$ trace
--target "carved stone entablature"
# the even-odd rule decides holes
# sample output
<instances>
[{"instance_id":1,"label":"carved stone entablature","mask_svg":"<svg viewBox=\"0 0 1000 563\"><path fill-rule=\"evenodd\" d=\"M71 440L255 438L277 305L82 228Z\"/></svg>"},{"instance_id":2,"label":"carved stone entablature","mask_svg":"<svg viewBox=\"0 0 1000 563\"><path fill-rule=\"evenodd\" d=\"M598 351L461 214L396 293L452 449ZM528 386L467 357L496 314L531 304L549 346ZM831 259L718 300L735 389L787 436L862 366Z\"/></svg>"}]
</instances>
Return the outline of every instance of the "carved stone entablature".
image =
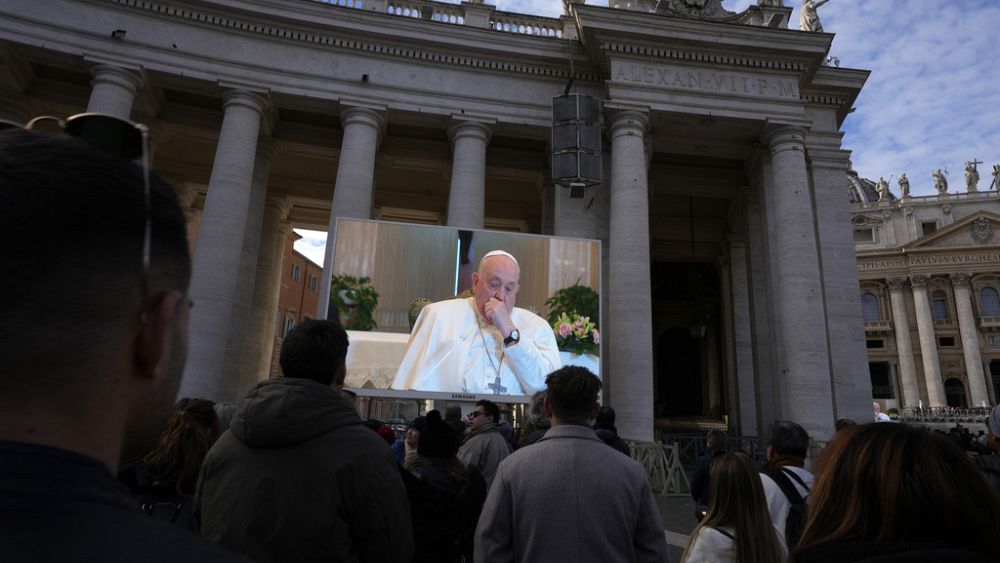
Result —
<instances>
[{"instance_id":1,"label":"carved stone entablature","mask_svg":"<svg viewBox=\"0 0 1000 563\"><path fill-rule=\"evenodd\" d=\"M974 241L980 244L985 244L989 242L993 239L994 231L993 222L988 218L984 217L980 217L973 220L970 225L971 235Z\"/></svg>"},{"instance_id":2,"label":"carved stone entablature","mask_svg":"<svg viewBox=\"0 0 1000 563\"><path fill-rule=\"evenodd\" d=\"M705 20L713 20L717 21L737 18L738 14L725 10L722 6L722 0L662 0L657 3L656 13L674 16Z\"/></svg>"},{"instance_id":3,"label":"carved stone entablature","mask_svg":"<svg viewBox=\"0 0 1000 563\"><path fill-rule=\"evenodd\" d=\"M900 291L905 290L910 283L908 279L900 277L895 278L890 278L886 280L887 285L891 291Z\"/></svg>"},{"instance_id":4,"label":"carved stone entablature","mask_svg":"<svg viewBox=\"0 0 1000 563\"><path fill-rule=\"evenodd\" d=\"M889 211L885 211L879 214L861 215L855 215L852 219L852 223L856 226L864 226L871 225L875 226L882 225L887 220L891 218L891 214Z\"/></svg>"},{"instance_id":5,"label":"carved stone entablature","mask_svg":"<svg viewBox=\"0 0 1000 563\"><path fill-rule=\"evenodd\" d=\"M926 288L930 279L927 275L913 275L910 279L911 286L916 289Z\"/></svg>"},{"instance_id":6,"label":"carved stone entablature","mask_svg":"<svg viewBox=\"0 0 1000 563\"><path fill-rule=\"evenodd\" d=\"M970 285L970 275L966 273L952 273L950 277L952 285L957 288L960 287L964 287L968 288Z\"/></svg>"},{"instance_id":7,"label":"carved stone entablature","mask_svg":"<svg viewBox=\"0 0 1000 563\"><path fill-rule=\"evenodd\" d=\"M950 283L948 278L943 277L939 276L935 276L929 278L927 285L933 289L941 289L950 287Z\"/></svg>"}]
</instances>

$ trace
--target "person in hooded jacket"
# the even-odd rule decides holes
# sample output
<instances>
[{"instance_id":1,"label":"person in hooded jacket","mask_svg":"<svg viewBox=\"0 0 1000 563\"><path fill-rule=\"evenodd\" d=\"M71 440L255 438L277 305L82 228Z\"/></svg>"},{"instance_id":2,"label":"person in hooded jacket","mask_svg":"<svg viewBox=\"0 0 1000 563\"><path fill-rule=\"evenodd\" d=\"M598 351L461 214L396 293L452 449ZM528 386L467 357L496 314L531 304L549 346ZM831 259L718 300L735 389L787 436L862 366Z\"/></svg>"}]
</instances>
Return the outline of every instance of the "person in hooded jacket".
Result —
<instances>
[{"instance_id":1,"label":"person in hooded jacket","mask_svg":"<svg viewBox=\"0 0 1000 563\"><path fill-rule=\"evenodd\" d=\"M487 492L485 481L475 466L465 466L456 456L458 449L458 437L451 426L441 419L439 411L433 410L426 414L424 427L420 434L416 455L404 475L410 503L415 544L413 563L459 563L464 556L466 561L472 561L474 533Z\"/></svg>"},{"instance_id":2,"label":"person in hooded jacket","mask_svg":"<svg viewBox=\"0 0 1000 563\"><path fill-rule=\"evenodd\" d=\"M413 541L406 490L391 452L382 439L363 425L354 407L340 392L346 373L347 333L336 323L324 320L305 320L292 329L283 342L279 360L285 377L263 381L252 389L243 400L229 430L221 436L205 458L197 487L195 510L202 536L258 561L347 561L406 562L412 557Z\"/></svg>"}]
</instances>

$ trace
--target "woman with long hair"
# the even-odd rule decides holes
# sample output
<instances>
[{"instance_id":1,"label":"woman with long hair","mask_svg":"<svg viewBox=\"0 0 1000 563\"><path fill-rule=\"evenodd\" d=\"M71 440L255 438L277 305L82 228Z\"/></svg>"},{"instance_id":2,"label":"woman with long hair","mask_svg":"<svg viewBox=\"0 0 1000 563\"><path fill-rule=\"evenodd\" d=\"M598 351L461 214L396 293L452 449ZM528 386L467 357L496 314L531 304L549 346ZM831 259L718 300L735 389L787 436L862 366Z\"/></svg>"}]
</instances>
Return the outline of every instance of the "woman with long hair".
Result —
<instances>
[{"instance_id":1,"label":"woman with long hair","mask_svg":"<svg viewBox=\"0 0 1000 563\"><path fill-rule=\"evenodd\" d=\"M218 418L212 401L197 399L182 399L176 403L157 445L143 460L142 464L136 469L137 477L136 499L140 510L152 516L193 531L197 529L193 515L193 498L202 462L219 434Z\"/></svg>"},{"instance_id":2,"label":"woman with long hair","mask_svg":"<svg viewBox=\"0 0 1000 563\"><path fill-rule=\"evenodd\" d=\"M1000 556L1000 502L965 454L946 437L925 429L899 424L880 423L863 425L841 430L820 456L803 535L791 558L796 563L861 561L877 557L892 557L892 561L991 561Z\"/></svg>"},{"instance_id":3,"label":"woman with long hair","mask_svg":"<svg viewBox=\"0 0 1000 563\"><path fill-rule=\"evenodd\" d=\"M710 472L709 508L705 518L692 533L681 563L715 562L780 563L785 560L785 549L772 523L760 478L751 458L745 452L726 452L714 457Z\"/></svg>"}]
</instances>

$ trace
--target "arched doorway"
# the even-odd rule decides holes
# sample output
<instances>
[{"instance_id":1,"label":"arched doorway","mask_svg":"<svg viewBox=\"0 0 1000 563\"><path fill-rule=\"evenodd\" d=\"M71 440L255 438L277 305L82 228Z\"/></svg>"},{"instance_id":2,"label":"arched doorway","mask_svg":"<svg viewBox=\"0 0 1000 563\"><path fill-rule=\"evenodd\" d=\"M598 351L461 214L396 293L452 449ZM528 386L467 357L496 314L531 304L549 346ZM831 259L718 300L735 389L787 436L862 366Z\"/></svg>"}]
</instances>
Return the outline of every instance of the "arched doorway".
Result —
<instances>
[{"instance_id":1,"label":"arched doorway","mask_svg":"<svg viewBox=\"0 0 1000 563\"><path fill-rule=\"evenodd\" d=\"M700 342L692 336L686 327L673 327L661 333L656 343L658 373L657 380L656 416L697 416L703 414L703 403L701 373L702 374Z\"/></svg>"},{"instance_id":2,"label":"arched doorway","mask_svg":"<svg viewBox=\"0 0 1000 563\"><path fill-rule=\"evenodd\" d=\"M954 378L950 378L945 381L945 389L947 404L951 407L967 407L967 402L964 385L959 379Z\"/></svg>"}]
</instances>

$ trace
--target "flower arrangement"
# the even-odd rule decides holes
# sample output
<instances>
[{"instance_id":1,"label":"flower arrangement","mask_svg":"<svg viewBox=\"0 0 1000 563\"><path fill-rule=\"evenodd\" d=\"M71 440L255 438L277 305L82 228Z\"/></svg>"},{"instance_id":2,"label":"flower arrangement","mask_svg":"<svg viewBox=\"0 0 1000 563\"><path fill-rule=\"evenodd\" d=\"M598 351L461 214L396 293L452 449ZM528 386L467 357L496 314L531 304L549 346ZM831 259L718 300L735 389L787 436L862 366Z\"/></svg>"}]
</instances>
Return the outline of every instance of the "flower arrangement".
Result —
<instances>
[{"instance_id":1,"label":"flower arrangement","mask_svg":"<svg viewBox=\"0 0 1000 563\"><path fill-rule=\"evenodd\" d=\"M343 317L342 321L344 329L369 331L375 329L377 325L374 319L374 312L378 302L379 293L372 286L370 277L362 277L358 278L347 275L337 275L332 277L331 286L331 299Z\"/></svg>"},{"instance_id":2,"label":"flower arrangement","mask_svg":"<svg viewBox=\"0 0 1000 563\"><path fill-rule=\"evenodd\" d=\"M599 294L589 287L581 285L579 281L573 285L556 291L544 304L549 307L548 320L553 329L559 350L581 354L597 354L600 341L599 327Z\"/></svg>"},{"instance_id":3,"label":"flower arrangement","mask_svg":"<svg viewBox=\"0 0 1000 563\"><path fill-rule=\"evenodd\" d=\"M596 325L589 317L580 315L573 311L571 315L563 312L552 325L555 333L558 349L581 354L596 354L600 340L600 335Z\"/></svg>"}]
</instances>

